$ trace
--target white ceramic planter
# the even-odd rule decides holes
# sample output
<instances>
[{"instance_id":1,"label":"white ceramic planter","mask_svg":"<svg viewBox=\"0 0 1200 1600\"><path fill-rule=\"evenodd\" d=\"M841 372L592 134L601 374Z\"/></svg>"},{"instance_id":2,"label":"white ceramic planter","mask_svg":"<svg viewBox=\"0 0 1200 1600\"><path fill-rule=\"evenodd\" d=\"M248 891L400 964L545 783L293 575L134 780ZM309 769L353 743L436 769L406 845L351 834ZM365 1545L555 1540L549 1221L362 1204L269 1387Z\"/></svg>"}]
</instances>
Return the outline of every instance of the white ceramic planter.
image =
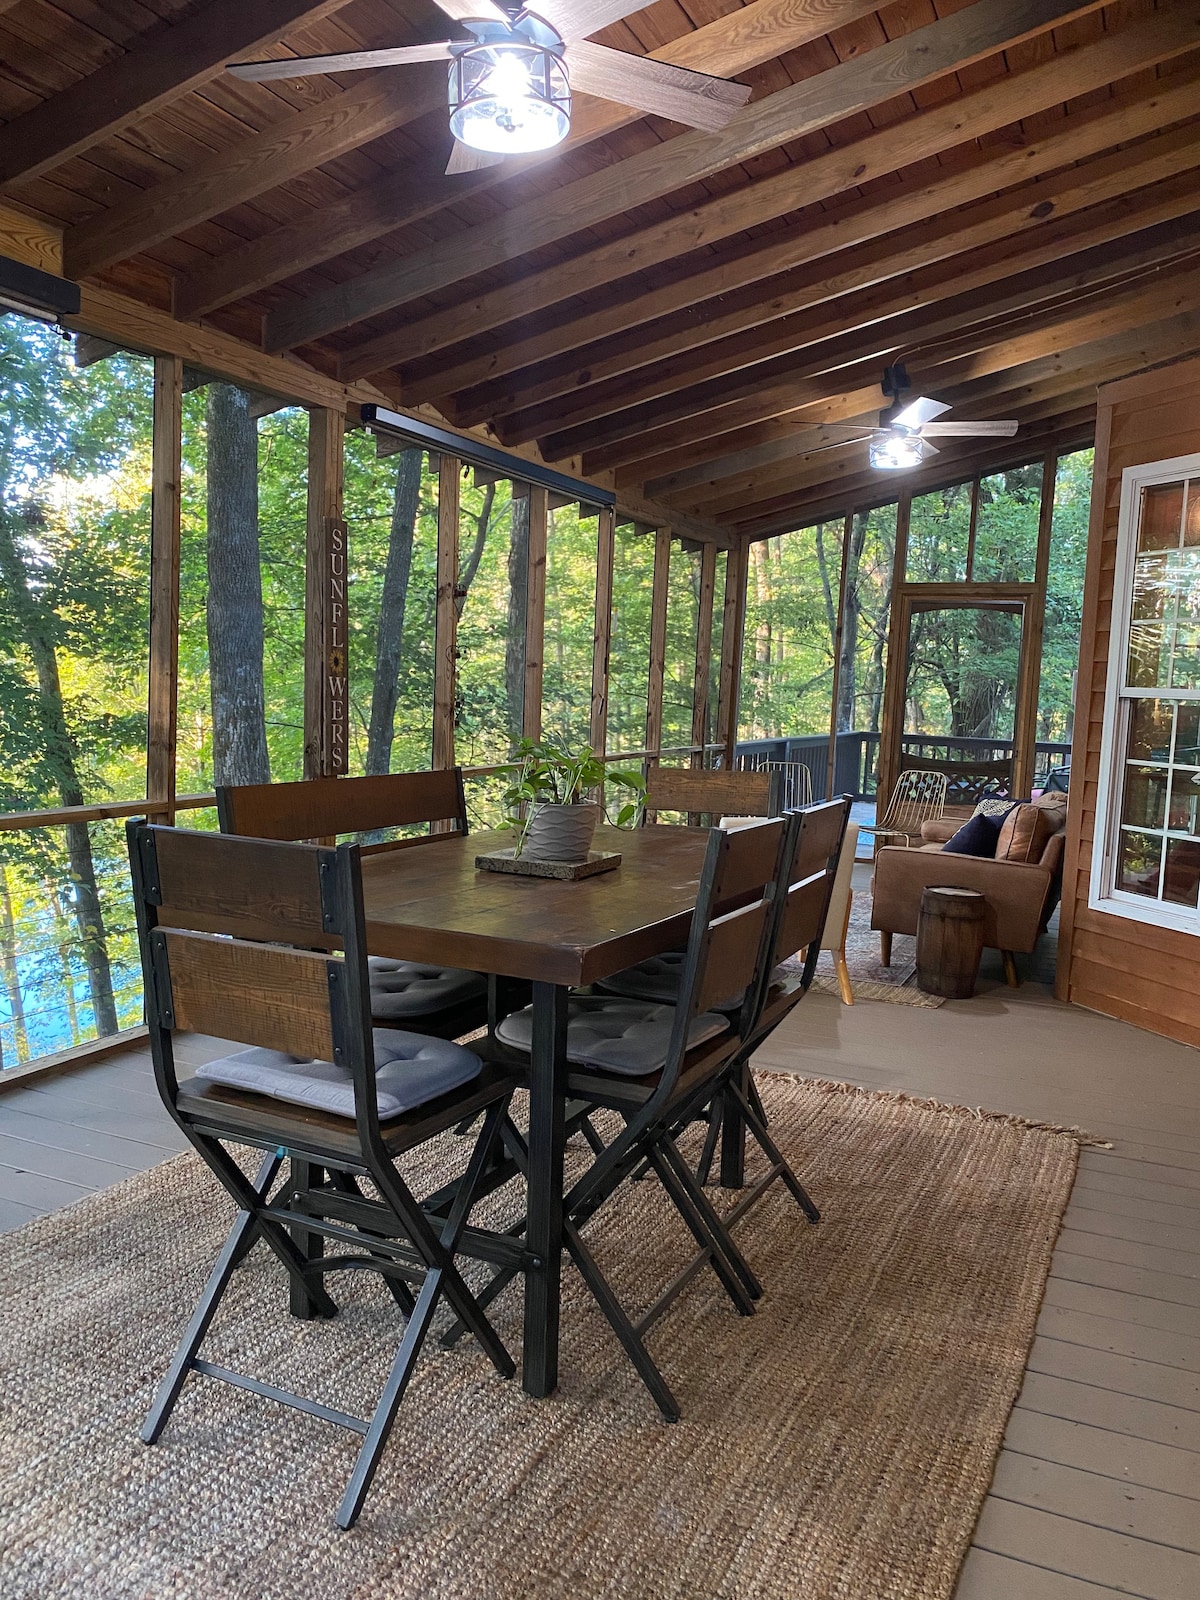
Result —
<instances>
[{"instance_id":1,"label":"white ceramic planter","mask_svg":"<svg viewBox=\"0 0 1200 1600\"><path fill-rule=\"evenodd\" d=\"M525 858L539 861L578 862L587 860L600 813L600 805L593 803L566 805L542 803L535 805L522 853Z\"/></svg>"}]
</instances>

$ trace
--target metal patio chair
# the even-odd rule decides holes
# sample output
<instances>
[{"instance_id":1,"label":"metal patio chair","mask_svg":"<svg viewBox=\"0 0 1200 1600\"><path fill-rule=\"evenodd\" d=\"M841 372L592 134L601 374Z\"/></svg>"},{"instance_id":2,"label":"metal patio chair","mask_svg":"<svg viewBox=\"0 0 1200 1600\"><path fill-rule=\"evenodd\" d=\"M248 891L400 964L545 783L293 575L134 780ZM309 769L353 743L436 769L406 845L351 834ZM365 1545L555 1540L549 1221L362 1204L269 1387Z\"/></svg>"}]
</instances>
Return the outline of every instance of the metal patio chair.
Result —
<instances>
[{"instance_id":1,"label":"metal patio chair","mask_svg":"<svg viewBox=\"0 0 1200 1600\"><path fill-rule=\"evenodd\" d=\"M899 843L908 846L914 838L920 840L922 822L940 820L945 810L948 780L944 773L926 769L911 769L901 773L893 790L883 817L874 824L860 824L859 833L873 834L876 847L882 842Z\"/></svg>"},{"instance_id":2,"label":"metal patio chair","mask_svg":"<svg viewBox=\"0 0 1200 1600\"><path fill-rule=\"evenodd\" d=\"M485 1180L494 1188L500 1136L515 1080L452 1041L371 1027L358 848L270 842L146 825L134 820L128 834L154 1073L165 1107L240 1209L140 1433L147 1444L156 1442L191 1372L213 1377L349 1429L363 1441L335 1520L350 1528L361 1508L438 1304L445 1299L503 1376L512 1377L515 1365L456 1266L456 1253L521 1264L521 1247L513 1237L468 1228L468 1218ZM337 1309L323 1281L333 1271L365 1269L381 1273L407 1324L375 1411L364 1420L201 1358L201 1344L237 1267L258 1240L265 1241L289 1274L294 1315L332 1317ZM461 1175L421 1202L398 1171L396 1158L479 1113L484 1118ZM173 1036L189 1032L217 1035L250 1047L209 1063L181 1082L176 1073ZM225 1146L246 1146L266 1152L253 1180L245 1175ZM340 1254L324 1255L326 1240L341 1246ZM358 1185L363 1176L373 1185L373 1198ZM277 1187L276 1178L289 1157L289 1172Z\"/></svg>"},{"instance_id":3,"label":"metal patio chair","mask_svg":"<svg viewBox=\"0 0 1200 1600\"><path fill-rule=\"evenodd\" d=\"M377 834L388 828L438 823L462 834L469 832L461 768L447 770L216 788L218 815L223 833L282 840L332 843L338 834ZM511 1008L526 1000L525 989L507 989L497 1001L497 983L483 974L427 962L414 962L374 955L368 961L374 1024L379 1027L400 1027L456 1039L494 1021L501 1003ZM416 848L436 842L438 834L428 833L407 838L363 844L360 853L366 855Z\"/></svg>"},{"instance_id":4,"label":"metal patio chair","mask_svg":"<svg viewBox=\"0 0 1200 1600\"><path fill-rule=\"evenodd\" d=\"M812 803L812 775L808 766L797 761L760 760L752 756L743 755L737 758L736 770L779 773L780 786L778 798L781 809L788 810L804 807Z\"/></svg>"}]
</instances>

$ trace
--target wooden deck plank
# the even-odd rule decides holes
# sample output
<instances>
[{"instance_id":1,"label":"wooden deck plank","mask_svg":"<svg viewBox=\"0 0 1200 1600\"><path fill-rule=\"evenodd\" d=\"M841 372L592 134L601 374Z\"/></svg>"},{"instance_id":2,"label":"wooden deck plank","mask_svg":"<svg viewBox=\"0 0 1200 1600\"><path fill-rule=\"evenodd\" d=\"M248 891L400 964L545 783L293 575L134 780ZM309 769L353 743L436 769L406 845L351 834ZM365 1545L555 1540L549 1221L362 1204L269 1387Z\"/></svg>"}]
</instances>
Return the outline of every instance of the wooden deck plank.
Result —
<instances>
[{"instance_id":1,"label":"wooden deck plank","mask_svg":"<svg viewBox=\"0 0 1200 1600\"><path fill-rule=\"evenodd\" d=\"M0 1198L0 1234L15 1230L43 1214L41 1209Z\"/></svg>"},{"instance_id":2,"label":"wooden deck plank","mask_svg":"<svg viewBox=\"0 0 1200 1600\"><path fill-rule=\"evenodd\" d=\"M1153 1328L1136 1326L1116 1318L1068 1309L1050 1304L1043 1306L1037 1325L1039 1335L1184 1370L1200 1375L1200 1338Z\"/></svg>"},{"instance_id":3,"label":"wooden deck plank","mask_svg":"<svg viewBox=\"0 0 1200 1600\"><path fill-rule=\"evenodd\" d=\"M1096 1426L1040 1413L1020 1406L1013 1413L1005 1439L1005 1451L1108 1477L1121 1484L1131 1484L1184 1498L1193 1504L1192 1520L1200 1527L1200 1453L1133 1437Z\"/></svg>"},{"instance_id":4,"label":"wooden deck plank","mask_svg":"<svg viewBox=\"0 0 1200 1600\"><path fill-rule=\"evenodd\" d=\"M0 1170L58 1179L83 1189L106 1188L134 1174L135 1167L120 1164L114 1159L103 1159L59 1150L49 1146L15 1138L0 1131Z\"/></svg>"},{"instance_id":5,"label":"wooden deck plank","mask_svg":"<svg viewBox=\"0 0 1200 1600\"><path fill-rule=\"evenodd\" d=\"M1195 1229L1184 1226L1176 1227L1123 1214L1100 1211L1086 1205L1075 1203L1068 1207L1065 1226L1115 1238L1149 1244L1195 1254L1200 1252L1200 1238Z\"/></svg>"},{"instance_id":6,"label":"wooden deck plank","mask_svg":"<svg viewBox=\"0 0 1200 1600\"><path fill-rule=\"evenodd\" d=\"M55 1149L108 1160L140 1170L165 1158L172 1150L171 1145L105 1132L97 1132L56 1118L8 1108L0 1099L0 1133ZM174 1129L169 1120L163 1131L167 1138Z\"/></svg>"},{"instance_id":7,"label":"wooden deck plank","mask_svg":"<svg viewBox=\"0 0 1200 1600\"><path fill-rule=\"evenodd\" d=\"M1200 1329L1200 1316L1193 1306L1176 1304L1125 1291L1052 1278L1048 1285L1044 1303L1059 1308L1126 1322L1137 1327L1144 1327L1195 1337Z\"/></svg>"},{"instance_id":8,"label":"wooden deck plank","mask_svg":"<svg viewBox=\"0 0 1200 1600\"><path fill-rule=\"evenodd\" d=\"M1058 1248L1077 1256L1088 1256L1100 1260L1147 1268L1189 1278L1200 1279L1200 1252L1169 1249L1142 1242L1115 1238L1110 1235L1097 1235L1085 1229L1065 1227L1059 1237Z\"/></svg>"},{"instance_id":9,"label":"wooden deck plank","mask_svg":"<svg viewBox=\"0 0 1200 1600\"><path fill-rule=\"evenodd\" d=\"M1081 1168L1078 1174L1074 1191L1076 1196L1105 1194L1109 1196L1135 1198L1144 1201L1193 1209L1200 1207L1200 1184L1189 1186L1160 1181L1148 1174L1138 1179L1091 1168Z\"/></svg>"},{"instance_id":10,"label":"wooden deck plank","mask_svg":"<svg viewBox=\"0 0 1200 1600\"><path fill-rule=\"evenodd\" d=\"M1109 1584L1125 1594L1148 1600L1194 1600L1200 1589L1200 1559L1192 1554L999 1498L989 1497L983 1509L974 1539L978 1547L1100 1585Z\"/></svg>"},{"instance_id":11,"label":"wooden deck plank","mask_svg":"<svg viewBox=\"0 0 1200 1600\"><path fill-rule=\"evenodd\" d=\"M1121 1592L1111 1588L1030 1565L1024 1561L972 1547L962 1570L953 1600L1110 1600Z\"/></svg>"},{"instance_id":12,"label":"wooden deck plank","mask_svg":"<svg viewBox=\"0 0 1200 1600\"><path fill-rule=\"evenodd\" d=\"M1185 1550L1200 1558L1200 1521L1197 1500L1118 1480L1106 1475L1018 1453L1005 1447L997 1463L991 1491L993 1496L1161 1546Z\"/></svg>"},{"instance_id":13,"label":"wooden deck plank","mask_svg":"<svg viewBox=\"0 0 1200 1600\"><path fill-rule=\"evenodd\" d=\"M1167 1304L1200 1308L1200 1277L1156 1271L1075 1254L1060 1248L1055 1254L1052 1264L1051 1280L1093 1285L1141 1296Z\"/></svg>"},{"instance_id":14,"label":"wooden deck plank","mask_svg":"<svg viewBox=\"0 0 1200 1600\"><path fill-rule=\"evenodd\" d=\"M72 1204L93 1191L83 1186L70 1184L62 1180L0 1166L0 1201L9 1200L39 1212L51 1211Z\"/></svg>"},{"instance_id":15,"label":"wooden deck plank","mask_svg":"<svg viewBox=\"0 0 1200 1600\"><path fill-rule=\"evenodd\" d=\"M1118 1175L1136 1179L1151 1176L1158 1182L1174 1184L1193 1189L1200 1187L1200 1173L1191 1165L1174 1165L1164 1162L1153 1163L1156 1169L1151 1175L1146 1172L1146 1163L1123 1155L1115 1149L1111 1154L1105 1153L1103 1159L1103 1171L1114 1176ZM1087 1170L1099 1169L1101 1164L1098 1160L1089 1164Z\"/></svg>"},{"instance_id":16,"label":"wooden deck plank","mask_svg":"<svg viewBox=\"0 0 1200 1600\"><path fill-rule=\"evenodd\" d=\"M1027 1372L1017 1405L1019 1409L1086 1424L1103 1430L1173 1447L1194 1454L1200 1454L1200 1412L1153 1400L1120 1393L1079 1381L1032 1371Z\"/></svg>"},{"instance_id":17,"label":"wooden deck plank","mask_svg":"<svg viewBox=\"0 0 1200 1600\"><path fill-rule=\"evenodd\" d=\"M1118 1393L1157 1401L1165 1405L1200 1411L1200 1378L1179 1368L1040 1335L1034 1341L1027 1364L1028 1370L1071 1379L1113 1390Z\"/></svg>"}]
</instances>

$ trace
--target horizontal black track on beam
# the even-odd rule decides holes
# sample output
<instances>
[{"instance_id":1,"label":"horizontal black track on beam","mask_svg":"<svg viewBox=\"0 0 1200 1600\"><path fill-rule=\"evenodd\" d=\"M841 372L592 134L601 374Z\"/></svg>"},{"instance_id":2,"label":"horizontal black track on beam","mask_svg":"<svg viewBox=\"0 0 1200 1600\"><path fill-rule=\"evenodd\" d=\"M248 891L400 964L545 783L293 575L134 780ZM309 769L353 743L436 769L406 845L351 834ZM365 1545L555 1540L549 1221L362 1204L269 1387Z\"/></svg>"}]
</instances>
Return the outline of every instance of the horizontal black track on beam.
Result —
<instances>
[{"instance_id":1,"label":"horizontal black track on beam","mask_svg":"<svg viewBox=\"0 0 1200 1600\"><path fill-rule=\"evenodd\" d=\"M422 420L394 412L374 404L366 404L361 407L362 419L369 427L408 439L430 451L452 455L462 460L512 478L524 481L597 507L615 507L616 497L614 493L587 482L560 473L525 458L436 426Z\"/></svg>"}]
</instances>

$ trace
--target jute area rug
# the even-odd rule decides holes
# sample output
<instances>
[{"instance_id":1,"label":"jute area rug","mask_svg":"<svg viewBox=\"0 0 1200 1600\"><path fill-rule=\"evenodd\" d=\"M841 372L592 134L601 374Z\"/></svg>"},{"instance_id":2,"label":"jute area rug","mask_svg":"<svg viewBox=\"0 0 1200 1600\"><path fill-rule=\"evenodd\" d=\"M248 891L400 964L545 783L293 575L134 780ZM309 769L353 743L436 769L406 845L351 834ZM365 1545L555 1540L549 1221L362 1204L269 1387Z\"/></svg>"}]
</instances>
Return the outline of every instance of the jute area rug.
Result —
<instances>
[{"instance_id":1,"label":"jute area rug","mask_svg":"<svg viewBox=\"0 0 1200 1600\"><path fill-rule=\"evenodd\" d=\"M943 998L922 992L916 985L916 939L912 935L894 935L891 966L883 967L879 933L871 929L871 894L866 889L854 892L846 943L847 964L856 1001L869 1000L932 1009L944 1005ZM831 952L822 951L814 984L820 992L839 994Z\"/></svg>"},{"instance_id":2,"label":"jute area rug","mask_svg":"<svg viewBox=\"0 0 1200 1600\"><path fill-rule=\"evenodd\" d=\"M653 1333L651 1345L683 1407L683 1421L664 1425L571 1269L566 1269L561 1389L538 1402L497 1377L475 1347L427 1348L357 1530L338 1535L331 1522L357 1443L350 1435L205 1378L192 1377L158 1447L141 1446L136 1431L232 1214L199 1162L186 1155L9 1236L0 1278L0 1595L13 1600L699 1600L948 1600L1019 1385L1076 1159L1075 1138L1008 1120L792 1079L760 1079L775 1133L825 1210L821 1225L809 1228L778 1184L741 1234L768 1291L754 1318L738 1319L711 1278L698 1279ZM291 1322L282 1273L260 1245L221 1311L204 1354L366 1415L398 1339L398 1313L379 1281L355 1274L330 1279L342 1312L332 1324ZM647 1303L686 1248L652 1181L624 1188L588 1229L597 1254L628 1304ZM503 1337L519 1349L519 1298L511 1290L495 1304ZM424 1161L431 1176L463 1151L449 1139Z\"/></svg>"}]
</instances>

